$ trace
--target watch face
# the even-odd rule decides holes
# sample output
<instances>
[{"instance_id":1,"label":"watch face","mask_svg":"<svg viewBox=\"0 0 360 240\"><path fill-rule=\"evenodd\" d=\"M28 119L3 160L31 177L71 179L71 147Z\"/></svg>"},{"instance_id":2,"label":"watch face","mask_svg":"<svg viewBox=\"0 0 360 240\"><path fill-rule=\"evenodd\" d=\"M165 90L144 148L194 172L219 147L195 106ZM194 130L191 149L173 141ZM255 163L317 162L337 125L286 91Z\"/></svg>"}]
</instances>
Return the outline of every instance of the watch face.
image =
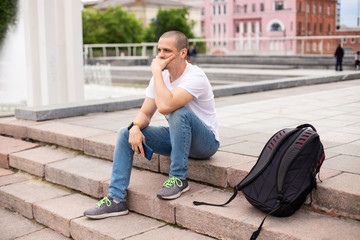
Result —
<instances>
[{"instance_id":1,"label":"watch face","mask_svg":"<svg viewBox=\"0 0 360 240\"><path fill-rule=\"evenodd\" d=\"M132 121L128 127L128 130L130 130L134 124Z\"/></svg>"}]
</instances>

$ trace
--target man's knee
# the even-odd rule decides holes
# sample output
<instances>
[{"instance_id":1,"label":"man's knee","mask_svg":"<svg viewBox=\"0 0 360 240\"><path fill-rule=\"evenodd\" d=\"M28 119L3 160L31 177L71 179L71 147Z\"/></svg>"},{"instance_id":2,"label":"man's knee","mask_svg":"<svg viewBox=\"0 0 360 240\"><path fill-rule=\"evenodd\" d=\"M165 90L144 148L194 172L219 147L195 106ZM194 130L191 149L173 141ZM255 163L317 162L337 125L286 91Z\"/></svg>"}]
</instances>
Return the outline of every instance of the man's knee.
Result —
<instances>
[{"instance_id":1,"label":"man's knee","mask_svg":"<svg viewBox=\"0 0 360 240\"><path fill-rule=\"evenodd\" d=\"M180 120L178 119L186 118L188 114L191 114L191 111L185 107L182 107L169 114L169 121Z\"/></svg>"},{"instance_id":2,"label":"man's knee","mask_svg":"<svg viewBox=\"0 0 360 240\"><path fill-rule=\"evenodd\" d=\"M117 138L117 142L120 143L126 141L124 142L128 142L129 136L129 132L127 128L128 127L125 127L121 128L118 132Z\"/></svg>"}]
</instances>

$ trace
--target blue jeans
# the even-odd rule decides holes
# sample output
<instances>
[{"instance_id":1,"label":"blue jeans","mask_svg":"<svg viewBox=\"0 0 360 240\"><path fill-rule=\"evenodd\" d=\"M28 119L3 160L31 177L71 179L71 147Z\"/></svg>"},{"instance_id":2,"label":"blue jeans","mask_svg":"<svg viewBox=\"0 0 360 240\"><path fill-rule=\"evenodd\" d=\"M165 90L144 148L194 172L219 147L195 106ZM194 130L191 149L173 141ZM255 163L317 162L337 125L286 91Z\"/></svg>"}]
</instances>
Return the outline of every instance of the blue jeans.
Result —
<instances>
[{"instance_id":1,"label":"blue jeans","mask_svg":"<svg viewBox=\"0 0 360 240\"><path fill-rule=\"evenodd\" d=\"M141 130L145 138L147 145L155 151L153 152L163 155L170 156L171 160L170 171L169 175L174 176L180 179L186 179L186 174L188 170L188 157L196 159L205 159L210 157L216 153L219 147L219 143L215 138L214 134L207 125L206 125L191 111L184 106L170 114L168 119L169 127L159 127L149 126ZM109 187L109 195L118 199L124 201L126 197L126 190L129 184L133 161L134 152L131 147L128 141L129 137L129 132L127 128L122 128L118 133L115 149L111 179Z\"/></svg>"}]
</instances>

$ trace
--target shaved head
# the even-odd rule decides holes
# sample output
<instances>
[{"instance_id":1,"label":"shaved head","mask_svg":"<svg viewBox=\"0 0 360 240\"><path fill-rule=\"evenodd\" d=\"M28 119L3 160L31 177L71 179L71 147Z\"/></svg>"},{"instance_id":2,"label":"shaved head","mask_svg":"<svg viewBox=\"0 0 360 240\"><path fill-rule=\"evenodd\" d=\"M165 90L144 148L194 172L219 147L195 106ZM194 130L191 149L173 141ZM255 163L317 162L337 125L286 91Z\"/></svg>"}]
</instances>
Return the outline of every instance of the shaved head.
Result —
<instances>
[{"instance_id":1,"label":"shaved head","mask_svg":"<svg viewBox=\"0 0 360 240\"><path fill-rule=\"evenodd\" d=\"M164 33L163 33L160 38L175 38L175 46L179 52L182 48L189 49L189 44L188 39L186 36L186 35L179 31L169 31Z\"/></svg>"}]
</instances>

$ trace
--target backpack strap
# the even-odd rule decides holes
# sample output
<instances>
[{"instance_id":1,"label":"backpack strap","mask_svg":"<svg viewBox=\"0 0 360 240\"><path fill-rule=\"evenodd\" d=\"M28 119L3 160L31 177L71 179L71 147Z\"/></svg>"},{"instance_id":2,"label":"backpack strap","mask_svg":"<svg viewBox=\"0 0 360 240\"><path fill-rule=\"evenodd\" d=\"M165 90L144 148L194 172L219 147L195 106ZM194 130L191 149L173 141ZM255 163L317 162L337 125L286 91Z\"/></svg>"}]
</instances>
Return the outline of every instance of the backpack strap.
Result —
<instances>
[{"instance_id":1,"label":"backpack strap","mask_svg":"<svg viewBox=\"0 0 360 240\"><path fill-rule=\"evenodd\" d=\"M233 194L226 203L222 204L214 204L205 202L193 201L193 204L197 206L200 205L216 206L220 207L223 206L227 205L229 203L237 196L238 192L237 188L236 190L236 185L234 188L234 192Z\"/></svg>"},{"instance_id":2,"label":"backpack strap","mask_svg":"<svg viewBox=\"0 0 360 240\"><path fill-rule=\"evenodd\" d=\"M277 184L278 192L281 193L283 189L283 185L286 173L287 173L288 169L299 153L303 150L305 146L315 138L319 136L316 131L315 128L311 127L312 126L308 124L304 124L296 128L298 129L304 126L305 127L296 139L289 147L287 151L285 152L282 160L280 164L278 169Z\"/></svg>"}]
</instances>

